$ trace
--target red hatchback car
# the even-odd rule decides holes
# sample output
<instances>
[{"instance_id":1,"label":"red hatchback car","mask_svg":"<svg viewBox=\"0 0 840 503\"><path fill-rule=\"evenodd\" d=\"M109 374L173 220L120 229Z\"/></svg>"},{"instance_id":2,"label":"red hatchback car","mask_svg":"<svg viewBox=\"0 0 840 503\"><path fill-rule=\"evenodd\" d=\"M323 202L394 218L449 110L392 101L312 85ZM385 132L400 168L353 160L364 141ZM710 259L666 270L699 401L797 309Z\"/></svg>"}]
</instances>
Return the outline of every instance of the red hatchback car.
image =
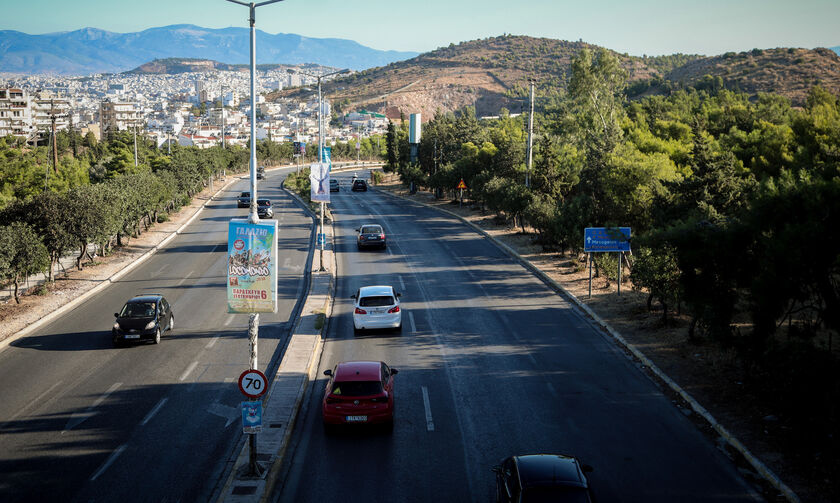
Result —
<instances>
[{"instance_id":1,"label":"red hatchback car","mask_svg":"<svg viewBox=\"0 0 840 503\"><path fill-rule=\"evenodd\" d=\"M322 405L323 419L325 426L344 424L383 424L389 427L393 425L394 397L394 377L398 372L396 368L391 368L383 362L371 361L351 361L337 364L333 370L325 370L323 374L330 377L326 387Z\"/></svg>"}]
</instances>

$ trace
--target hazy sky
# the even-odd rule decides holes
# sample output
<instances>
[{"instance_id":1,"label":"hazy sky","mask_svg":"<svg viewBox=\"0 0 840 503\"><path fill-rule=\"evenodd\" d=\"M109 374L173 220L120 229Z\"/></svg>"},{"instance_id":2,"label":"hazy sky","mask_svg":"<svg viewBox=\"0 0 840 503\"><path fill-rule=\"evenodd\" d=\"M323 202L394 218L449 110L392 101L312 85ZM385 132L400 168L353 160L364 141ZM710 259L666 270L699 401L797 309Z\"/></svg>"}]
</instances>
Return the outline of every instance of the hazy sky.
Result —
<instances>
[{"instance_id":1,"label":"hazy sky","mask_svg":"<svg viewBox=\"0 0 840 503\"><path fill-rule=\"evenodd\" d=\"M755 48L792 47L830 47L840 45L840 0L479 0L286 0L257 8L256 27L269 33L294 33L309 37L350 39L376 49L409 50L423 52L453 43L499 35L503 33L587 42L634 55L656 55L680 52L712 55ZM248 8L221 0L0 0L0 28L38 34L92 27L118 32L130 32L174 24L193 24L208 28L247 27Z\"/></svg>"}]
</instances>

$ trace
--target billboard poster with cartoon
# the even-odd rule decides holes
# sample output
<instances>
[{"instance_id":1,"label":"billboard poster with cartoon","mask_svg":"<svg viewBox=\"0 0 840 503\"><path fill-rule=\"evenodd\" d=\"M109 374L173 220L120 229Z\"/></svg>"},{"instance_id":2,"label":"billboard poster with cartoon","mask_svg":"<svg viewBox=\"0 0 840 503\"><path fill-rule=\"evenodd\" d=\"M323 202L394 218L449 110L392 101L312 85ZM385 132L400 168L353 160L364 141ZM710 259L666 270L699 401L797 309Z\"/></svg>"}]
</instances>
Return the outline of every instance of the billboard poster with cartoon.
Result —
<instances>
[{"instance_id":1,"label":"billboard poster with cartoon","mask_svg":"<svg viewBox=\"0 0 840 503\"><path fill-rule=\"evenodd\" d=\"M329 181L330 177L329 165L326 163L312 163L310 167L310 180L311 188L310 199L313 201L329 203L330 201Z\"/></svg>"},{"instance_id":2,"label":"billboard poster with cartoon","mask_svg":"<svg viewBox=\"0 0 840 503\"><path fill-rule=\"evenodd\" d=\"M229 224L227 273L227 297L229 313L247 313L276 312L277 254L277 220L263 220L256 224L249 223L247 219L232 219Z\"/></svg>"}]
</instances>

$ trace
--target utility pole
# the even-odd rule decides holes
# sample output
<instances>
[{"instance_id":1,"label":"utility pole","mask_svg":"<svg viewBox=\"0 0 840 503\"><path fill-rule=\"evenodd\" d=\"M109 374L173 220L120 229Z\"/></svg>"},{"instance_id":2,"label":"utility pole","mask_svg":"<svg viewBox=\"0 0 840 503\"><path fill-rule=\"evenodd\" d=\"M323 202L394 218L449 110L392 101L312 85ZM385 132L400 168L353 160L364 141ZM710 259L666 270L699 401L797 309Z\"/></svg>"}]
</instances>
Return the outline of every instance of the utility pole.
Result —
<instances>
[{"instance_id":1,"label":"utility pole","mask_svg":"<svg viewBox=\"0 0 840 503\"><path fill-rule=\"evenodd\" d=\"M251 196L250 210L248 222L256 225L259 221L257 210L257 197L255 125L256 121L256 84L255 80L256 66L255 59L256 45L255 22L255 11L256 7L278 2L283 0L268 0L258 3L247 3L237 0L226 0L230 2L249 7L250 43L250 90L251 94L250 135L250 174ZM250 313L249 318L249 327L248 332L249 338L250 368L258 371L258 358L257 349L259 317L259 313ZM256 434L251 434L249 441L249 472L251 476L259 476L263 473L257 462Z\"/></svg>"},{"instance_id":2,"label":"utility pole","mask_svg":"<svg viewBox=\"0 0 840 503\"><path fill-rule=\"evenodd\" d=\"M533 149L533 127L534 105L534 91L535 83L534 79L529 79L530 87L530 104L529 121L527 158L526 177L525 185L530 189L530 174L532 165Z\"/></svg>"},{"instance_id":3,"label":"utility pole","mask_svg":"<svg viewBox=\"0 0 840 503\"><path fill-rule=\"evenodd\" d=\"M50 99L50 106L51 104L50 113L51 125L52 147L52 152L53 168L56 173L58 173L57 163L58 161L57 147L56 136L56 116L54 108L54 103L53 99Z\"/></svg>"},{"instance_id":4,"label":"utility pole","mask_svg":"<svg viewBox=\"0 0 840 503\"><path fill-rule=\"evenodd\" d=\"M135 117L134 128L134 163L135 167L138 166L137 144L137 128L136 119Z\"/></svg>"}]
</instances>

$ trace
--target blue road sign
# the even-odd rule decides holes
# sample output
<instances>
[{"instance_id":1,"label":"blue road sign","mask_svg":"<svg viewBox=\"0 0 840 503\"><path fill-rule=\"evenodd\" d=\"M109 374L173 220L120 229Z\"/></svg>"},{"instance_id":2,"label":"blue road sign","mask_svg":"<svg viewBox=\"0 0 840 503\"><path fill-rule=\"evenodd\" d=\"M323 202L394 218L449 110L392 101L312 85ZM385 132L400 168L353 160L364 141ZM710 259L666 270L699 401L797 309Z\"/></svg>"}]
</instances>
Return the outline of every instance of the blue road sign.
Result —
<instances>
[{"instance_id":1,"label":"blue road sign","mask_svg":"<svg viewBox=\"0 0 840 503\"><path fill-rule=\"evenodd\" d=\"M317 245L320 246L325 246L326 242L326 238L324 233L318 233L317 236Z\"/></svg>"},{"instance_id":2,"label":"blue road sign","mask_svg":"<svg viewBox=\"0 0 840 503\"><path fill-rule=\"evenodd\" d=\"M262 423L262 401L246 401L241 403L241 407L243 427L243 433L256 433L261 431Z\"/></svg>"},{"instance_id":3,"label":"blue road sign","mask_svg":"<svg viewBox=\"0 0 840 503\"><path fill-rule=\"evenodd\" d=\"M586 228L584 238L585 252L630 252L631 227L619 227L617 228Z\"/></svg>"}]
</instances>

